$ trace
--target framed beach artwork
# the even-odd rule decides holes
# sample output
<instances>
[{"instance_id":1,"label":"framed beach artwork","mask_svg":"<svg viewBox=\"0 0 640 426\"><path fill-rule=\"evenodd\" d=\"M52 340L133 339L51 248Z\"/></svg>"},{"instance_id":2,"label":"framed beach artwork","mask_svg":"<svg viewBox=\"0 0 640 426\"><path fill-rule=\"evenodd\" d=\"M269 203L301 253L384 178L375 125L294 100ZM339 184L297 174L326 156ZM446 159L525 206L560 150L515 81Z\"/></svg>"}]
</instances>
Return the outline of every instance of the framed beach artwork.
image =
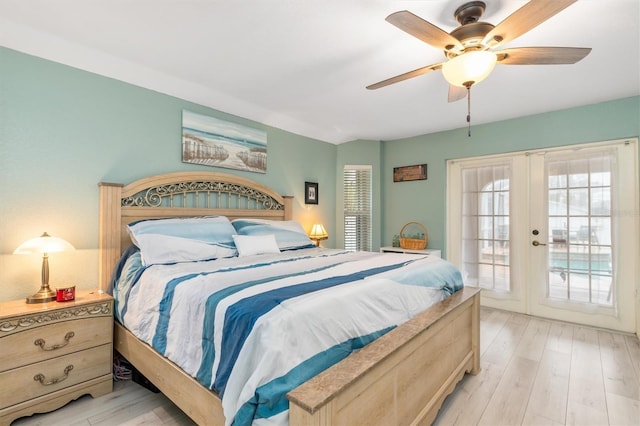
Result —
<instances>
[{"instance_id":1,"label":"framed beach artwork","mask_svg":"<svg viewBox=\"0 0 640 426\"><path fill-rule=\"evenodd\" d=\"M261 173L267 173L267 136L265 131L189 111L183 109L182 120L182 162L189 163L240 170Z\"/></svg>"}]
</instances>

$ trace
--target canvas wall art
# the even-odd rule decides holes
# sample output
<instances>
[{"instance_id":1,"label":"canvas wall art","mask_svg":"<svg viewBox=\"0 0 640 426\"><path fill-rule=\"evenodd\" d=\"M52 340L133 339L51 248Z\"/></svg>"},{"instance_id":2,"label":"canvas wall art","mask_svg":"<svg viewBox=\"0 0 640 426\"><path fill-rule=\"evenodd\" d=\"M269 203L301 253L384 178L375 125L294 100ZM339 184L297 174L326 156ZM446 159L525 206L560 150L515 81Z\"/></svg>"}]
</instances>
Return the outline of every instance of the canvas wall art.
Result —
<instances>
[{"instance_id":1,"label":"canvas wall art","mask_svg":"<svg viewBox=\"0 0 640 426\"><path fill-rule=\"evenodd\" d=\"M265 131L189 111L183 109L182 122L182 162L261 173L267 173L267 136Z\"/></svg>"}]
</instances>

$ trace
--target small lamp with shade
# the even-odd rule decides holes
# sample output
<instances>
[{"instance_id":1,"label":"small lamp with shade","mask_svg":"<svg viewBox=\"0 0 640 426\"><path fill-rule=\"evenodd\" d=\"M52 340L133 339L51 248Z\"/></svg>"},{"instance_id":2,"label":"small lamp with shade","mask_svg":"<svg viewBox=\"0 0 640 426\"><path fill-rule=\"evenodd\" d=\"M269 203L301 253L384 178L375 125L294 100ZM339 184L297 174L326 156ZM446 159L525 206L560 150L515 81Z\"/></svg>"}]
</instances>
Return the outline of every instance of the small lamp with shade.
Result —
<instances>
[{"instance_id":1,"label":"small lamp with shade","mask_svg":"<svg viewBox=\"0 0 640 426\"><path fill-rule=\"evenodd\" d=\"M48 258L50 253L76 250L70 243L63 239L58 237L53 237L45 232L39 237L35 238L26 241L19 246L14 252L14 254L43 254L42 267L42 281L40 290L36 293L26 299L26 303L45 303L51 301L56 300L56 292L49 287L49 267Z\"/></svg>"},{"instance_id":2,"label":"small lamp with shade","mask_svg":"<svg viewBox=\"0 0 640 426\"><path fill-rule=\"evenodd\" d=\"M319 247L320 241L323 240L328 239L328 234L326 230L323 225L318 223L313 225L310 234L309 233L309 238L315 242L317 247Z\"/></svg>"}]
</instances>

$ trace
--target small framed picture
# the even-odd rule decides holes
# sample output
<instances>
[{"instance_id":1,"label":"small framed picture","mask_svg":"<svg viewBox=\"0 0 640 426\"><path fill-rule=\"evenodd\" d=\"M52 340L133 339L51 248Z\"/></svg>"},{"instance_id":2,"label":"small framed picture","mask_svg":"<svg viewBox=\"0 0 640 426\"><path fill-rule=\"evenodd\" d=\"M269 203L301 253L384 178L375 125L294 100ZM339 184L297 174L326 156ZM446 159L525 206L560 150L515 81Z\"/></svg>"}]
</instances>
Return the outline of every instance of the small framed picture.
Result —
<instances>
[{"instance_id":1,"label":"small framed picture","mask_svg":"<svg viewBox=\"0 0 640 426\"><path fill-rule=\"evenodd\" d=\"M309 182L305 182L305 204L318 204L318 183Z\"/></svg>"},{"instance_id":2,"label":"small framed picture","mask_svg":"<svg viewBox=\"0 0 640 426\"><path fill-rule=\"evenodd\" d=\"M427 180L427 164L422 164L418 165L398 167L393 168L393 181L396 182L412 181L419 180Z\"/></svg>"}]
</instances>

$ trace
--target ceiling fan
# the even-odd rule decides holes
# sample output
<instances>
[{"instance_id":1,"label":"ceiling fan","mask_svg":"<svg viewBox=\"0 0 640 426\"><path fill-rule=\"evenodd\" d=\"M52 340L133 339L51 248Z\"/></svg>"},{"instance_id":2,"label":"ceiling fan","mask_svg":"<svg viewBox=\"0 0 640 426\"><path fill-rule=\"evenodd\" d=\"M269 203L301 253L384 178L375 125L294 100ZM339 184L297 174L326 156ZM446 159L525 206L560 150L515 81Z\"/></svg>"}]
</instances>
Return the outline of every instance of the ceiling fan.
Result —
<instances>
[{"instance_id":1,"label":"ceiling fan","mask_svg":"<svg viewBox=\"0 0 640 426\"><path fill-rule=\"evenodd\" d=\"M577 0L531 0L496 26L479 20L487 5L482 1L470 1L458 7L453 14L460 26L449 33L406 10L393 13L386 18L388 22L411 35L445 52L446 61L413 70L368 86L367 89L377 89L437 70L442 70L444 77L449 83L449 102L457 101L470 94L470 87L488 77L496 64L507 65L529 65L572 64L579 61L589 54L592 48L560 47L520 47L498 50L494 49L513 40L537 26L566 8Z\"/></svg>"}]
</instances>

